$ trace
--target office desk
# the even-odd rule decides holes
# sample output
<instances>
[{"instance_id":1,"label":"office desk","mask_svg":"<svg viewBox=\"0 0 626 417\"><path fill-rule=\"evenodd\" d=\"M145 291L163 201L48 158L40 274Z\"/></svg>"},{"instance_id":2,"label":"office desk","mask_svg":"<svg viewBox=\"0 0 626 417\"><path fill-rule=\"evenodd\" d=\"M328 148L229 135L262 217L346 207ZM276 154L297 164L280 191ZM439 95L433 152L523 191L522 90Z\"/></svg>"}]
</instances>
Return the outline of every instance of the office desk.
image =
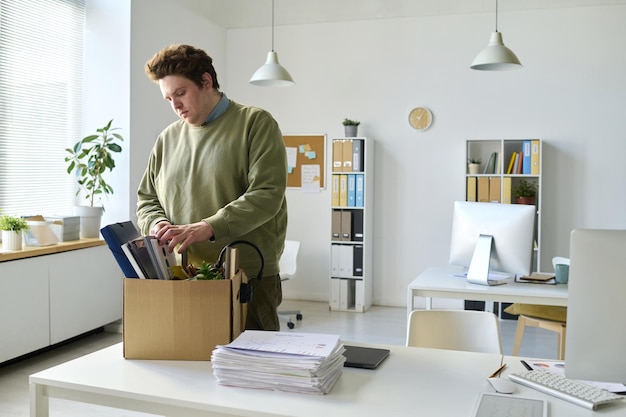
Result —
<instances>
[{"instance_id":1,"label":"office desk","mask_svg":"<svg viewBox=\"0 0 626 417\"><path fill-rule=\"evenodd\" d=\"M329 395L299 394L221 386L216 383L210 362L124 360L121 343L30 376L31 417L48 417L49 397L54 397L174 417L224 416L252 416L341 417L352 416L365 417L425 415L435 417L455 417L468 416L480 392L493 392L485 378L500 366L501 355L395 346L382 346L391 349L390 355L376 371L346 368ZM595 414L588 410L519 385L515 393L523 396L548 399L551 417L581 417ZM505 357L505 374L523 369L518 357ZM626 412L626 403L601 410L603 416L623 416Z\"/></svg>"},{"instance_id":2,"label":"office desk","mask_svg":"<svg viewBox=\"0 0 626 417\"><path fill-rule=\"evenodd\" d=\"M432 308L432 297L464 299L469 300L532 304L562 306L567 306L568 289L567 285L558 285L523 283L513 282L495 286L486 286L469 283L465 278L452 275L463 273L463 268L451 266L433 267L427 269L409 284L407 305L408 313L414 310L414 296L421 296L426 297L426 309Z\"/></svg>"}]
</instances>

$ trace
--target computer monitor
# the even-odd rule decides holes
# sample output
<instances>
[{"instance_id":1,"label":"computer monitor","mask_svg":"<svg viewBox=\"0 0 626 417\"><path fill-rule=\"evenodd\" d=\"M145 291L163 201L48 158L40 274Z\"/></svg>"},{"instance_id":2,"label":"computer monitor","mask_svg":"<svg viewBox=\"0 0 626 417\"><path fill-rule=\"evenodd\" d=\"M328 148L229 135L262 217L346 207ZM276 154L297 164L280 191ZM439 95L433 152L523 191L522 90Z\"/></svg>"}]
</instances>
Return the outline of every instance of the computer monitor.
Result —
<instances>
[{"instance_id":1,"label":"computer monitor","mask_svg":"<svg viewBox=\"0 0 626 417\"><path fill-rule=\"evenodd\" d=\"M565 374L567 378L595 381L626 383L626 327L623 322L626 312L626 230L574 229L570 237L570 263L568 280L567 333L565 352Z\"/></svg>"},{"instance_id":2,"label":"computer monitor","mask_svg":"<svg viewBox=\"0 0 626 417\"><path fill-rule=\"evenodd\" d=\"M471 282L484 285L493 285L494 280L490 280L490 274L497 273L512 277L516 275L527 275L531 272L534 236L535 205L527 205L473 202L457 201L454 205L454 210L449 263L455 265L467 267L467 279Z\"/></svg>"}]
</instances>

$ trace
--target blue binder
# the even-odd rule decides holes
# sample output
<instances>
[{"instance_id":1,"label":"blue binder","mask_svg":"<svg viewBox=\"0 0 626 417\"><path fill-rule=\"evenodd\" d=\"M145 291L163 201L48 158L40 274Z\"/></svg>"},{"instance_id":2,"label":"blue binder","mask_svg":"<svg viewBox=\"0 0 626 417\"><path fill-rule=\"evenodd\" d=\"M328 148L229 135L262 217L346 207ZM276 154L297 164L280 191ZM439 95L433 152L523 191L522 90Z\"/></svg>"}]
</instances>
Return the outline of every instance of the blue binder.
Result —
<instances>
[{"instance_id":1,"label":"blue binder","mask_svg":"<svg viewBox=\"0 0 626 417\"><path fill-rule=\"evenodd\" d=\"M138 278L138 275L126 256L121 247L124 244L141 236L140 232L136 225L130 221L125 221L127 222L116 223L103 227L100 231L108 246L124 274L126 278Z\"/></svg>"}]
</instances>

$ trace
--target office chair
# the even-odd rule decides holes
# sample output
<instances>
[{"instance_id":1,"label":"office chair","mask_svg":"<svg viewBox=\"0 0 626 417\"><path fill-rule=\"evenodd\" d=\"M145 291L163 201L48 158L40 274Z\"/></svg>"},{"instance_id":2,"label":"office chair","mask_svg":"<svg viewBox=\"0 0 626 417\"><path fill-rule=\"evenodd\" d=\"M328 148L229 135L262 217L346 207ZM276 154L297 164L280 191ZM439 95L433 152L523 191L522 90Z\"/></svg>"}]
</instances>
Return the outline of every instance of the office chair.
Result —
<instances>
[{"instance_id":1,"label":"office chair","mask_svg":"<svg viewBox=\"0 0 626 417\"><path fill-rule=\"evenodd\" d=\"M421 347L440 349L492 353L502 353L499 325L495 314L483 311L461 310L415 310L410 313L407 329L406 346Z\"/></svg>"},{"instance_id":2,"label":"office chair","mask_svg":"<svg viewBox=\"0 0 626 417\"><path fill-rule=\"evenodd\" d=\"M281 282L294 278L297 268L297 258L300 245L299 241L286 240L283 252L279 261ZM290 316L295 315L297 321L301 321L303 317L300 310L279 310L278 313L279 320L286 322L289 329L293 329L295 326Z\"/></svg>"}]
</instances>

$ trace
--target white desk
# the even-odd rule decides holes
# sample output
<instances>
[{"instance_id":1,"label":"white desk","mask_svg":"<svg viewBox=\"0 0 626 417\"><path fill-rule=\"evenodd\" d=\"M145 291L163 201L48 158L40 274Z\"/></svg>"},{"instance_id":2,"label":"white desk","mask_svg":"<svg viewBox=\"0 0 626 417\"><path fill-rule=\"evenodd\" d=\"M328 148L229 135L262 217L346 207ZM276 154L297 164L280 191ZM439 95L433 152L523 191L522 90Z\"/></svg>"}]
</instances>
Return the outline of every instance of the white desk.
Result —
<instances>
[{"instance_id":1,"label":"white desk","mask_svg":"<svg viewBox=\"0 0 626 417\"><path fill-rule=\"evenodd\" d=\"M435 417L455 417L468 416L480 392L493 392L485 378L500 366L500 355L394 346L383 346L391 349L390 357L375 371L346 368L329 395L312 395L221 386L216 383L210 362L124 360L121 343L30 376L31 417L48 417L49 397L53 397L175 417L228 416L254 416L339 417L354 416L365 417L425 415ZM549 400L550 417L578 417L596 415L591 411L518 385L516 394ZM603 416L617 417L626 415L626 403L608 406L600 411ZM508 365L503 375L523 369L518 357L504 357Z\"/></svg>"},{"instance_id":2,"label":"white desk","mask_svg":"<svg viewBox=\"0 0 626 417\"><path fill-rule=\"evenodd\" d=\"M557 285L522 283L513 282L495 286L487 286L469 283L465 278L452 275L463 273L463 268L451 266L433 267L427 269L409 284L407 305L408 313L414 310L414 296L421 296L426 297L426 309L432 308L432 297L501 302L562 306L567 306L568 289L567 285Z\"/></svg>"}]
</instances>

